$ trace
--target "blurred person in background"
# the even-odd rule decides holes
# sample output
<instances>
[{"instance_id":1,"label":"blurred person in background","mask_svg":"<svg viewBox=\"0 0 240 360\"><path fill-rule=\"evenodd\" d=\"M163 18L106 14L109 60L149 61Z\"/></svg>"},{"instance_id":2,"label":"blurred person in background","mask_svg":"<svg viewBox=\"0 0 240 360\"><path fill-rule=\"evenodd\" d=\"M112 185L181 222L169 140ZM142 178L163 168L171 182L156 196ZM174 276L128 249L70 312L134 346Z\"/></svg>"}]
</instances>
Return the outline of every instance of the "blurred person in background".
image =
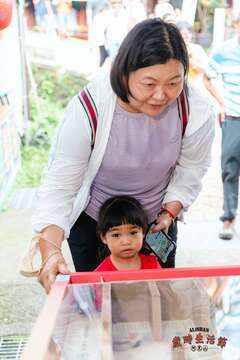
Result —
<instances>
[{"instance_id":1,"label":"blurred person in background","mask_svg":"<svg viewBox=\"0 0 240 360\"><path fill-rule=\"evenodd\" d=\"M96 15L94 19L92 24L91 39L91 43L99 47L100 55L100 61L99 65L103 66L106 60L106 59L113 60L116 54L123 39L129 31L129 16L127 11L123 4L123 0L110 0L110 7L105 8L102 12Z\"/></svg>"},{"instance_id":2,"label":"blurred person in background","mask_svg":"<svg viewBox=\"0 0 240 360\"><path fill-rule=\"evenodd\" d=\"M110 6L109 0L88 0L87 3L87 9L86 7L87 15L87 21L88 25L92 25L91 24L97 14L101 13L104 10Z\"/></svg>"},{"instance_id":3,"label":"blurred person in background","mask_svg":"<svg viewBox=\"0 0 240 360\"><path fill-rule=\"evenodd\" d=\"M221 163L224 201L223 206L223 213L220 219L223 223L223 229L219 232L219 237L224 240L231 240L234 234L233 229L234 221L237 214L239 186L240 160L240 11L233 20L233 24L236 32L235 36L226 41L217 49L212 53L207 67L205 71L204 82L210 92L217 101L219 105L219 122L222 129L222 146ZM223 88L223 93L218 90L213 84L210 79L221 77Z\"/></svg>"},{"instance_id":4,"label":"blurred person in background","mask_svg":"<svg viewBox=\"0 0 240 360\"><path fill-rule=\"evenodd\" d=\"M176 24L181 21L181 10L179 8L175 8L173 13L172 10L170 13L166 13L161 17L163 21L169 22L175 24Z\"/></svg>"},{"instance_id":5,"label":"blurred person in background","mask_svg":"<svg viewBox=\"0 0 240 360\"><path fill-rule=\"evenodd\" d=\"M45 31L47 27L47 20L48 12L46 2L45 0L33 0L35 16L36 23L38 30L43 31Z\"/></svg>"},{"instance_id":6,"label":"blurred person in background","mask_svg":"<svg viewBox=\"0 0 240 360\"><path fill-rule=\"evenodd\" d=\"M110 20L105 30L105 46L108 52L110 60L113 61L124 38L131 29L138 23L146 19L147 15L144 6L140 0L129 0L125 1L119 0L110 0L111 10ZM118 30L121 29L121 31Z\"/></svg>"},{"instance_id":7,"label":"blurred person in background","mask_svg":"<svg viewBox=\"0 0 240 360\"><path fill-rule=\"evenodd\" d=\"M34 0L33 5L34 3L35 16L36 24L39 31L48 32L46 33L51 35L54 34L56 35L57 25L56 17L53 8L52 2L49 0Z\"/></svg>"},{"instance_id":8,"label":"blurred person in background","mask_svg":"<svg viewBox=\"0 0 240 360\"><path fill-rule=\"evenodd\" d=\"M101 67L104 63L105 61L108 57L108 53L105 47L105 30L108 23L110 14L108 10L109 10L109 2L108 2L103 3L102 1L101 11L100 9L97 13L95 12L93 17L92 20L89 20L90 14L89 12L88 15L88 27L89 39L90 47L94 49L94 48L98 48L99 54L99 66ZM94 13L92 12L91 12L92 15Z\"/></svg>"},{"instance_id":9,"label":"blurred person in background","mask_svg":"<svg viewBox=\"0 0 240 360\"><path fill-rule=\"evenodd\" d=\"M168 22L174 24L176 24L176 18L175 14L167 13L163 15L162 18L163 21Z\"/></svg>"},{"instance_id":10,"label":"blurred person in background","mask_svg":"<svg viewBox=\"0 0 240 360\"><path fill-rule=\"evenodd\" d=\"M208 57L205 51L201 45L195 43L194 40L195 34L192 26L188 22L184 21L180 21L176 24L181 33L186 44L188 52L189 58L189 73L188 78L191 84L200 90L206 93L206 88L203 81L204 71L208 63Z\"/></svg>"},{"instance_id":11,"label":"blurred person in background","mask_svg":"<svg viewBox=\"0 0 240 360\"><path fill-rule=\"evenodd\" d=\"M72 6L72 1L70 0L58 0L57 7L57 8L58 29L60 37L66 37L69 35L69 31L71 28L71 22L72 16L71 18Z\"/></svg>"},{"instance_id":12,"label":"blurred person in background","mask_svg":"<svg viewBox=\"0 0 240 360\"><path fill-rule=\"evenodd\" d=\"M129 19L129 30L139 22L145 20L147 17L146 11L142 1L138 0L127 0L123 3L128 13Z\"/></svg>"},{"instance_id":13,"label":"blurred person in background","mask_svg":"<svg viewBox=\"0 0 240 360\"><path fill-rule=\"evenodd\" d=\"M158 0L158 1L154 8L154 16L162 19L164 15L168 14L173 16L174 18L175 16L175 12L173 7L169 2L169 0Z\"/></svg>"},{"instance_id":14,"label":"blurred person in background","mask_svg":"<svg viewBox=\"0 0 240 360\"><path fill-rule=\"evenodd\" d=\"M123 4L123 0L110 0L111 9L109 11L109 21L105 29L105 47L108 53L111 62L115 57L122 42L122 41L127 34L129 30L130 26L130 22L129 15L126 9Z\"/></svg>"}]
</instances>

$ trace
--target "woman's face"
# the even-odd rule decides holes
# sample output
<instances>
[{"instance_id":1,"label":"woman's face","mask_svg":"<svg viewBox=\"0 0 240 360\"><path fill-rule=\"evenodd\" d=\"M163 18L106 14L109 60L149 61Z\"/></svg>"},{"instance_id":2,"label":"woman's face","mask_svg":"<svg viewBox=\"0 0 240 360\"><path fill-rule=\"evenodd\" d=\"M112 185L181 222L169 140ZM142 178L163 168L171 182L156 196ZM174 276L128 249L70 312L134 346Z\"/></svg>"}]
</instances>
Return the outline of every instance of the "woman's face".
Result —
<instances>
[{"instance_id":1,"label":"woman's face","mask_svg":"<svg viewBox=\"0 0 240 360\"><path fill-rule=\"evenodd\" d=\"M134 112L140 112L150 116L157 116L171 103L179 96L183 88L184 80L184 69L182 64L179 60L171 59L164 64L159 64L139 69L129 75L129 88L132 96L129 96L129 103L125 107L127 111Z\"/></svg>"}]
</instances>

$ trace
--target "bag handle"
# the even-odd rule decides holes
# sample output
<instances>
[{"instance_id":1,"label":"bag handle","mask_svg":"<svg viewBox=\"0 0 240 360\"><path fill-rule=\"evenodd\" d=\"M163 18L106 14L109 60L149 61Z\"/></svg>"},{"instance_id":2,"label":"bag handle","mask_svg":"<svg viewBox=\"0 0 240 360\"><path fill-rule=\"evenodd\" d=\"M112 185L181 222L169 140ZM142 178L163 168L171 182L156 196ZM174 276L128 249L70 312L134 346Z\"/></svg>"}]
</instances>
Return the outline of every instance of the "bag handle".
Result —
<instances>
[{"instance_id":1,"label":"bag handle","mask_svg":"<svg viewBox=\"0 0 240 360\"><path fill-rule=\"evenodd\" d=\"M186 128L188 121L190 111L189 108L188 95L187 97L188 90L186 86L185 85L182 91L177 100L179 117L181 121L182 125L182 137L184 136Z\"/></svg>"},{"instance_id":2,"label":"bag handle","mask_svg":"<svg viewBox=\"0 0 240 360\"><path fill-rule=\"evenodd\" d=\"M98 114L96 106L92 97L90 93L87 88L86 86L85 88L80 91L78 95L79 100L81 103L85 111L88 118L89 122L92 132L92 136L91 145L92 149L93 149L95 141L96 136L97 124L98 118Z\"/></svg>"}]
</instances>

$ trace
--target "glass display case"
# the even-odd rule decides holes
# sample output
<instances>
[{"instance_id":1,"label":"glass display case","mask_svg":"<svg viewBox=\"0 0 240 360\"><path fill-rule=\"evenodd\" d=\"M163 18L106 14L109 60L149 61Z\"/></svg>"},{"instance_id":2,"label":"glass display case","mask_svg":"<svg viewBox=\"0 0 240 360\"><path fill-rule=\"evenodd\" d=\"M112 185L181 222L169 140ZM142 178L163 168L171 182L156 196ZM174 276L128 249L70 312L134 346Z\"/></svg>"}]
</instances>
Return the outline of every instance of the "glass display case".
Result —
<instances>
[{"instance_id":1,"label":"glass display case","mask_svg":"<svg viewBox=\"0 0 240 360\"><path fill-rule=\"evenodd\" d=\"M34 327L22 359L62 359L105 360L146 359L185 360L196 359L214 360L221 359L240 359L240 341L236 347L232 345L235 336L234 332L225 331L222 320L225 313L231 314L240 298L240 291L237 291L240 280L240 267L205 268L170 269L93 273L76 273L58 276L44 307ZM230 299L230 290L235 288L236 292L235 297ZM239 321L240 311L235 320Z\"/></svg>"}]
</instances>

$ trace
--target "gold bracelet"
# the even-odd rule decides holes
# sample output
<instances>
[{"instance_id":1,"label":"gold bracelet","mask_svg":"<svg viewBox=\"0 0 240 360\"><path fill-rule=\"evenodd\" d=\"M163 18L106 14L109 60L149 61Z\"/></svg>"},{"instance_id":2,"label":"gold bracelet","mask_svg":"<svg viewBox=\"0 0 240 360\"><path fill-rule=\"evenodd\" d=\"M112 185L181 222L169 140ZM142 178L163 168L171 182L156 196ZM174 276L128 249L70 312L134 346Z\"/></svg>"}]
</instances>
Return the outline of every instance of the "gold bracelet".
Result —
<instances>
[{"instance_id":1,"label":"gold bracelet","mask_svg":"<svg viewBox=\"0 0 240 360\"><path fill-rule=\"evenodd\" d=\"M62 255L61 251L57 250L51 253L46 257L42 263L38 272L38 276L39 276L44 267L48 261L53 255L60 254L62 257Z\"/></svg>"},{"instance_id":2,"label":"gold bracelet","mask_svg":"<svg viewBox=\"0 0 240 360\"><path fill-rule=\"evenodd\" d=\"M39 242L41 240L43 240L49 243L59 250L61 251L61 248L58 246L52 241L48 239L46 239L41 233L33 237L33 239L38 241Z\"/></svg>"}]
</instances>

